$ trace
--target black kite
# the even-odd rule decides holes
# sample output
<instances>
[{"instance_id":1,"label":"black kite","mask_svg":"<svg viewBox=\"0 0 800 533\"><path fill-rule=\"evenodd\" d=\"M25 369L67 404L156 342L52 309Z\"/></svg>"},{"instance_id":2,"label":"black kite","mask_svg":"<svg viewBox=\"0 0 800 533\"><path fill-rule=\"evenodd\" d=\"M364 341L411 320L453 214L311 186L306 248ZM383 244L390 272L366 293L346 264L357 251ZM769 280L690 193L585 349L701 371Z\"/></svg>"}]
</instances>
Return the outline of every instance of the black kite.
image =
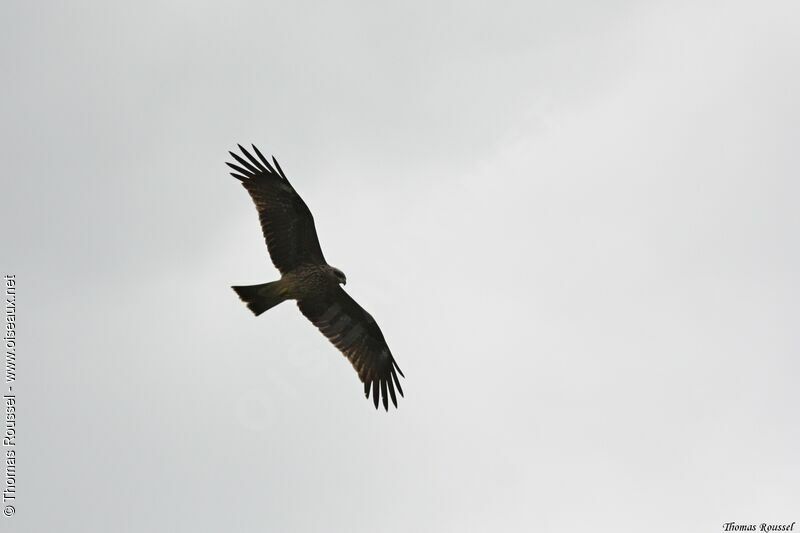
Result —
<instances>
[{"instance_id":1,"label":"black kite","mask_svg":"<svg viewBox=\"0 0 800 533\"><path fill-rule=\"evenodd\" d=\"M363 383L366 396L371 392L376 409L382 397L384 407L388 412L388 397L397 406L395 388L403 396L397 373L403 374L394 359L379 327L371 315L346 293L340 285L346 284L345 274L326 263L321 249L311 212L292 186L274 156L274 168L254 145L253 149L258 160L239 144L245 159L234 153L228 152L240 164L226 163L235 171L231 175L241 181L255 203L271 259L282 276L280 280L257 285L232 287L253 313L257 316L285 300L296 300L300 310L350 361Z\"/></svg>"}]
</instances>

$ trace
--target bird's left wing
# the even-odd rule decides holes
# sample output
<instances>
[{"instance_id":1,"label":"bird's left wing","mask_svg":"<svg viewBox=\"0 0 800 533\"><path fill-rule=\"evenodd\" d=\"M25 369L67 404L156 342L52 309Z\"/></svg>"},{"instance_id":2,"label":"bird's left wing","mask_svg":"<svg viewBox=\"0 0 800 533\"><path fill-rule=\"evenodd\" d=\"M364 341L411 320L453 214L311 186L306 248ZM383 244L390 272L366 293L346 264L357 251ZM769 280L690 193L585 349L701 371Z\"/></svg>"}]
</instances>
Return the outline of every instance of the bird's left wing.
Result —
<instances>
[{"instance_id":1,"label":"bird's left wing","mask_svg":"<svg viewBox=\"0 0 800 533\"><path fill-rule=\"evenodd\" d=\"M263 232L273 264L283 274L302 264L325 264L312 215L308 207L289 182L277 161L273 158L274 168L254 145L253 148L258 160L239 144L244 157L228 152L239 164L225 163L235 171L230 174L240 180L252 198L257 208Z\"/></svg>"},{"instance_id":2,"label":"bird's left wing","mask_svg":"<svg viewBox=\"0 0 800 533\"><path fill-rule=\"evenodd\" d=\"M404 376L393 357L378 325L369 313L365 310L338 285L336 288L314 298L298 300L298 306L301 311L349 360L357 372L365 387L365 393L368 398L371 390L375 407L379 405L381 397L384 408L388 411L388 400L390 396L395 408L397 404L395 389L403 396L397 373Z\"/></svg>"}]
</instances>

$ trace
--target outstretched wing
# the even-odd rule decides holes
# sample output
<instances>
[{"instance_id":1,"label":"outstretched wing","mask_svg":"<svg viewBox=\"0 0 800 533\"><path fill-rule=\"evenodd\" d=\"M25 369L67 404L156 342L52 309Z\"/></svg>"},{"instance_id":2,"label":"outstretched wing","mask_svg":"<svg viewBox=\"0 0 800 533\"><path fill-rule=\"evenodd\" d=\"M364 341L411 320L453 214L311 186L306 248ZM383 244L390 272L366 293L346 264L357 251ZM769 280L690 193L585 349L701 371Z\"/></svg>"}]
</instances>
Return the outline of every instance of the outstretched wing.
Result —
<instances>
[{"instance_id":1,"label":"outstretched wing","mask_svg":"<svg viewBox=\"0 0 800 533\"><path fill-rule=\"evenodd\" d=\"M274 168L254 145L253 149L259 158L258 160L240 145L239 146L246 159L230 151L229 154L241 165L226 163L234 171L231 175L240 180L252 198L257 208L262 229L273 264L282 273L289 271L301 264L325 264L311 212L289 182L278 163L273 156Z\"/></svg>"},{"instance_id":2,"label":"outstretched wing","mask_svg":"<svg viewBox=\"0 0 800 533\"><path fill-rule=\"evenodd\" d=\"M371 388L374 404L377 409L382 396L384 408L388 411L388 399L390 395L393 405L398 406L394 387L403 396L397 373L403 376L390 351L379 327L370 314L366 311L339 286L337 288L311 299L298 300L298 306L301 311L350 361L364 384L366 397L369 397Z\"/></svg>"}]
</instances>

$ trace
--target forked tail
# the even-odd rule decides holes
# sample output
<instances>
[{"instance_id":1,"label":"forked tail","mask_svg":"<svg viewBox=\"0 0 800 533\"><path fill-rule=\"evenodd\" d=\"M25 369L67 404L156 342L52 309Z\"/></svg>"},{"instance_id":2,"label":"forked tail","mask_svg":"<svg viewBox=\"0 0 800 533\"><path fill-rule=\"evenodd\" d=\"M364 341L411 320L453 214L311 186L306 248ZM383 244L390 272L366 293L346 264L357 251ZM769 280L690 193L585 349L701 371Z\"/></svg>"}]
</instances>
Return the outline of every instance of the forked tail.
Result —
<instances>
[{"instance_id":1,"label":"forked tail","mask_svg":"<svg viewBox=\"0 0 800 533\"><path fill-rule=\"evenodd\" d=\"M245 286L233 286L232 288L238 295L242 301L246 303L247 307L257 316L287 299L285 295L281 284L281 280L257 285Z\"/></svg>"}]
</instances>

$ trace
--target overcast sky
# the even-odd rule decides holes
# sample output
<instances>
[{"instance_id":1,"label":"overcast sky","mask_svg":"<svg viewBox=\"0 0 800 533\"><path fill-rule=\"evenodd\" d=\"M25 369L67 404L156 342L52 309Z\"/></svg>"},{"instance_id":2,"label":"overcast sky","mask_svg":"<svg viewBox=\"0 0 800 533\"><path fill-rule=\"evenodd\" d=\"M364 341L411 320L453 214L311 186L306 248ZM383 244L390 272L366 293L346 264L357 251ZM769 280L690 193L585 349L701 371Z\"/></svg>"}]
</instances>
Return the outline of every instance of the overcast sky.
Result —
<instances>
[{"instance_id":1,"label":"overcast sky","mask_svg":"<svg viewBox=\"0 0 800 533\"><path fill-rule=\"evenodd\" d=\"M0 10L2 205L2 265L18 279L18 497L15 517L0 517L2 532L486 532L631 532L722 531L722 523L800 522L800 387L800 245L800 100L800 8L796 2L419 2L4 2ZM375 412L351 366L289 302L255 319L228 287L276 279L250 199L223 165L235 143L253 143L276 157L313 212L326 259L348 275L347 291L376 317L406 378L399 410Z\"/></svg>"}]
</instances>

